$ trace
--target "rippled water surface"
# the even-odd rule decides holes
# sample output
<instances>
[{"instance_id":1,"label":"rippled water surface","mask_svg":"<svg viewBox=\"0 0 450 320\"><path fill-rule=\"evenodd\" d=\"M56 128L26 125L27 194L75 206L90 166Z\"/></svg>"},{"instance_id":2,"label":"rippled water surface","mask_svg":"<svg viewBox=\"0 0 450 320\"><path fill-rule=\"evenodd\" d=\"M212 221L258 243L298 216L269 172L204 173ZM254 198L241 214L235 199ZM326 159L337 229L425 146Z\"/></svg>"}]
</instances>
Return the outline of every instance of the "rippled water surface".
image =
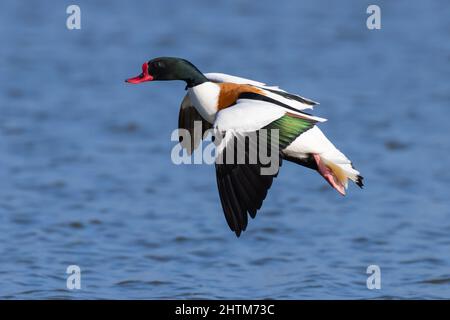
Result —
<instances>
[{"instance_id":1,"label":"rippled water surface","mask_svg":"<svg viewBox=\"0 0 450 320\"><path fill-rule=\"evenodd\" d=\"M76 1L82 11L82 30L65 29L67 1L1 1L0 15L0 298L110 298L114 299L193 298L322 298L450 298L450 137L450 25L448 1L377 1L382 10L382 30L369 31L366 27L368 1L201 1ZM317 173L285 162L261 210L239 239L228 229L219 203L213 166L175 166L169 155L174 144L169 137L177 125L178 107L184 92L182 82L150 83L139 86L124 85L123 80L138 73L144 60L163 55L186 57L203 70L236 74L275 84L321 102L315 113L330 119L321 128L353 161L367 179L364 191L352 186L344 199L332 190ZM66 290L66 267L72 264L81 266L82 290ZM382 290L366 289L366 267L372 264L381 266Z\"/></svg>"}]
</instances>

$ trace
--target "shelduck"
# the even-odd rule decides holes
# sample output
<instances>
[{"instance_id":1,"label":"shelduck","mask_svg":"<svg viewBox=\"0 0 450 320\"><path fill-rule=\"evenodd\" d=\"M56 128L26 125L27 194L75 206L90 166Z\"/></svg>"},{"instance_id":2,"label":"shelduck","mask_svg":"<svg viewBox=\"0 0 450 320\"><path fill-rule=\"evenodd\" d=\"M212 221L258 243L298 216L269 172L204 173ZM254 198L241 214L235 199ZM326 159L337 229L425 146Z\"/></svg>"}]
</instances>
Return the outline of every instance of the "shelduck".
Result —
<instances>
[{"instance_id":1,"label":"shelduck","mask_svg":"<svg viewBox=\"0 0 450 320\"><path fill-rule=\"evenodd\" d=\"M179 129L187 129L191 133L192 141L181 141L182 146L191 154L201 141L204 135L194 134L194 121L201 121L203 132L210 130L223 138L218 146L216 154L217 158L231 152L230 148L236 148L236 143L228 143L233 140L238 141L248 133L261 133L263 129L270 130L277 129L278 139L275 143L269 137L265 140L269 148L277 147L279 160L287 160L315 170L341 195L345 195L349 179L362 188L364 179L353 166L351 161L329 141L317 125L327 120L312 115L304 111L312 108L319 103L298 95L289 93L275 86L269 86L261 82L221 73L203 73L195 66L185 59L170 57L159 57L143 63L141 75L125 80L129 83L137 84L149 81L181 80L186 82L187 93L182 101L179 116ZM250 146L246 143L245 162L216 162L215 166L219 195L226 220L230 228L238 236L247 228L248 214L253 218L261 207L278 169L270 174L262 174L263 163L259 156L253 164L248 158Z\"/></svg>"}]
</instances>

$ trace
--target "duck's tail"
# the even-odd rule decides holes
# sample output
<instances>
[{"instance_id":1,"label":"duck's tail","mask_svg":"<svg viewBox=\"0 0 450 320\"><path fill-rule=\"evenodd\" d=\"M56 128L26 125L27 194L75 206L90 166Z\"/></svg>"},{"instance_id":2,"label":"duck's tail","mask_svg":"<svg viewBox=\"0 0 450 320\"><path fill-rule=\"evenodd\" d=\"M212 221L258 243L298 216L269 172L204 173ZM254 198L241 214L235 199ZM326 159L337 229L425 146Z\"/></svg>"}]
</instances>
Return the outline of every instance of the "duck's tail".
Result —
<instances>
[{"instance_id":1,"label":"duck's tail","mask_svg":"<svg viewBox=\"0 0 450 320\"><path fill-rule=\"evenodd\" d=\"M301 164L318 171L332 187L336 189L340 194L345 195L345 191L348 187L348 180L354 181L361 189L363 185L363 178L357 170L353 166L351 161L340 151L334 146L317 126L314 127L300 135L296 140L283 150L283 155L292 161Z\"/></svg>"},{"instance_id":2,"label":"duck's tail","mask_svg":"<svg viewBox=\"0 0 450 320\"><path fill-rule=\"evenodd\" d=\"M328 181L331 186L337 190L340 194L345 195L345 191L348 187L348 179L352 180L357 185L361 188L363 187L363 178L358 171L354 168L352 164L343 154L339 152L339 154L334 154L339 157L333 157L333 154L314 154L313 156L316 162L318 169L319 173Z\"/></svg>"}]
</instances>

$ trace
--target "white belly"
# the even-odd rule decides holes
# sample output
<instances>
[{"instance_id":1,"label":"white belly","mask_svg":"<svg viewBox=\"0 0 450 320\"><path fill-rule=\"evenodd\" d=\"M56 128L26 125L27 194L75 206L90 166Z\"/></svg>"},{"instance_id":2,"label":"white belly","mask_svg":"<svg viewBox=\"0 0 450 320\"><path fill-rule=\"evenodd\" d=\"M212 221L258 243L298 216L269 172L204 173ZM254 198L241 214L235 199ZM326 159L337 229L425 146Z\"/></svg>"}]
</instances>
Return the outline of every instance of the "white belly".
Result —
<instances>
[{"instance_id":1,"label":"white belly","mask_svg":"<svg viewBox=\"0 0 450 320\"><path fill-rule=\"evenodd\" d=\"M288 146L283 150L284 153L292 157L297 158L304 158L311 154L318 154L325 157L336 159L341 159L344 161L348 160L328 139L318 127L314 125L314 127L302 134L298 137Z\"/></svg>"},{"instance_id":2,"label":"white belly","mask_svg":"<svg viewBox=\"0 0 450 320\"><path fill-rule=\"evenodd\" d=\"M217 106L218 104L218 99L220 91L220 87L216 84L212 82L206 82L201 84L194 87L188 89L188 93L191 101L196 109L204 119L211 123L214 123L215 116L218 110Z\"/></svg>"}]
</instances>

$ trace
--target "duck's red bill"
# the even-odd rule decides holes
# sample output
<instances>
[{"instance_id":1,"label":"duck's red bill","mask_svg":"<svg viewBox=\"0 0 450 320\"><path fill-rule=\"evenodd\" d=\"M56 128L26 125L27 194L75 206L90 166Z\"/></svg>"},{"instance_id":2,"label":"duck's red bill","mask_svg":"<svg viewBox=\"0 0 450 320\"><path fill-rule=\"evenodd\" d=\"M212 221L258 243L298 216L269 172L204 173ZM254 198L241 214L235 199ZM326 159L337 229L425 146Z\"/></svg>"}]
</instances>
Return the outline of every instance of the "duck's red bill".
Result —
<instances>
[{"instance_id":1,"label":"duck's red bill","mask_svg":"<svg viewBox=\"0 0 450 320\"><path fill-rule=\"evenodd\" d=\"M147 81L152 81L153 79L153 77L149 75L147 75L141 74L141 75L131 78L124 80L129 83L136 84Z\"/></svg>"},{"instance_id":2,"label":"duck's red bill","mask_svg":"<svg viewBox=\"0 0 450 320\"><path fill-rule=\"evenodd\" d=\"M148 64L146 63L145 62L142 66L142 73L139 75L135 77L124 80L129 83L136 84L148 81L152 81L153 79L153 77L149 74L148 69Z\"/></svg>"}]
</instances>

